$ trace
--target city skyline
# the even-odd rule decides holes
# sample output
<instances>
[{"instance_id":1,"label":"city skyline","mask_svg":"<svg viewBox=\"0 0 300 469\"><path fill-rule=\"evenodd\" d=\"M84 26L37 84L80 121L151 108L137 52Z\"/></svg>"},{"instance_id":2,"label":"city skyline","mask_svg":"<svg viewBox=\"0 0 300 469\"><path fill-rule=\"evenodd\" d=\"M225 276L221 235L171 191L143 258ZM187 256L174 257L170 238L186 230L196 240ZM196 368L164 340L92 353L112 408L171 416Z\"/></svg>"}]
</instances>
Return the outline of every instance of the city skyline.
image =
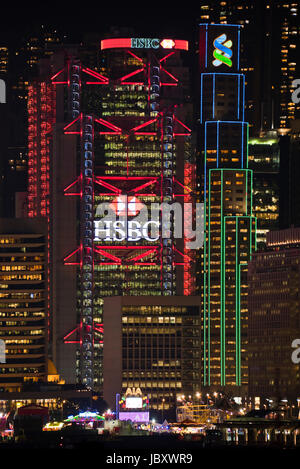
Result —
<instances>
[{"instance_id":1,"label":"city skyline","mask_svg":"<svg viewBox=\"0 0 300 469\"><path fill-rule=\"evenodd\" d=\"M23 405L15 417L14 432L19 435L26 406L40 406L40 423L50 411L47 425L56 426L54 416L61 412L60 427L74 425L74 418L82 428L113 432L132 416L131 430L143 422L151 432L158 419L163 428L166 417L178 422L167 431L192 420L200 440L207 441L212 430L222 441L246 444L261 441L296 445L300 412L300 365L295 358L295 346L300 343L299 192L300 106L292 96L295 80L300 79L298 8L297 1L244 2L211 0L180 12L165 5L158 14L153 7L147 18L141 10L134 16L128 8L104 11L101 20L86 9L81 18L77 9L62 9L60 19L53 9L44 24L41 10L20 9L14 20L10 15L0 35L0 78L6 87L7 99L0 103L0 353L0 412ZM276 436L277 420L287 424L280 443ZM192 228L198 243L188 236ZM74 410L68 416L64 404ZM108 233L107 223L116 230Z\"/></svg>"}]
</instances>

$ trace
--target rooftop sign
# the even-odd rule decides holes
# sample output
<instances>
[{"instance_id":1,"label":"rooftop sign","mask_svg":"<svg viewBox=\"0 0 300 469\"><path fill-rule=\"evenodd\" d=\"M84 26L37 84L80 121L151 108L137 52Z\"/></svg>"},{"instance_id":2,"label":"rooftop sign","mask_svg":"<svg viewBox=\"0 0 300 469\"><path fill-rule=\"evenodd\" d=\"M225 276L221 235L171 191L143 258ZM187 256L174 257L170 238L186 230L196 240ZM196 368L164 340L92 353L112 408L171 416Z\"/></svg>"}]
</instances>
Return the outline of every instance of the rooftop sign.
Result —
<instances>
[{"instance_id":1,"label":"rooftop sign","mask_svg":"<svg viewBox=\"0 0 300 469\"><path fill-rule=\"evenodd\" d=\"M101 41L101 50L110 49L128 48L133 49L157 49L182 50L188 50L188 41L183 40L171 39L147 38L113 38L109 39L105 39Z\"/></svg>"}]
</instances>

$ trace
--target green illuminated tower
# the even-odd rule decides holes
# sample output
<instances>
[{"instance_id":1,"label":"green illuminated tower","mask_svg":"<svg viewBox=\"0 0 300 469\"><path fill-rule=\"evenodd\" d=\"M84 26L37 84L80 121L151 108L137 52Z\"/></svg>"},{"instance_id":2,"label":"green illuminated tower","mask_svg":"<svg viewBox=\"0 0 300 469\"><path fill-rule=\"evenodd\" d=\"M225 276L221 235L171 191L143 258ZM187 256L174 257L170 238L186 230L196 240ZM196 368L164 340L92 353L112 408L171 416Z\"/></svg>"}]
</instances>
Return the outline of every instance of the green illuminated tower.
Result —
<instances>
[{"instance_id":1,"label":"green illuminated tower","mask_svg":"<svg viewBox=\"0 0 300 469\"><path fill-rule=\"evenodd\" d=\"M202 302L203 386L212 391L224 390L237 396L245 394L248 380L246 351L247 347L247 274L248 263L256 245L256 221L252 211L252 170L248 169L248 125L244 120L245 78L240 72L240 26L232 25L214 25L201 24L199 46L200 70L200 97L199 168L201 176L202 198L205 205L205 241L201 260L203 279L201 286Z\"/></svg>"}]
</instances>

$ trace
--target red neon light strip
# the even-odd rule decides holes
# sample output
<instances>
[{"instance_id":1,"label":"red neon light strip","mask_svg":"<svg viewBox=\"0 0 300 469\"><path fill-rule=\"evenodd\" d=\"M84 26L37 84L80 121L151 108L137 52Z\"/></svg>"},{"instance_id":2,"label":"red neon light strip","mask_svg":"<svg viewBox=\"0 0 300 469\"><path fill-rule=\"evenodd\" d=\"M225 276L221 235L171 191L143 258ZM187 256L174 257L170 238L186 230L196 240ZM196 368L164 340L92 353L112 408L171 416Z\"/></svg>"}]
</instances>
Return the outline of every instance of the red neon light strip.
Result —
<instances>
[{"instance_id":1,"label":"red neon light strip","mask_svg":"<svg viewBox=\"0 0 300 469\"><path fill-rule=\"evenodd\" d=\"M101 132L100 130L99 135L122 135L122 132L118 132L114 131L108 132L109 131L105 132Z\"/></svg>"},{"instance_id":2,"label":"red neon light strip","mask_svg":"<svg viewBox=\"0 0 300 469\"><path fill-rule=\"evenodd\" d=\"M183 259L190 259L188 260L193 261L193 259L189 256L185 254L184 254L178 250L174 245L173 247L174 251L175 251L179 254L185 258Z\"/></svg>"},{"instance_id":3,"label":"red neon light strip","mask_svg":"<svg viewBox=\"0 0 300 469\"><path fill-rule=\"evenodd\" d=\"M63 340L67 339L68 337L76 331L78 330L78 327L75 328L65 336L64 336Z\"/></svg>"},{"instance_id":4,"label":"red neon light strip","mask_svg":"<svg viewBox=\"0 0 300 469\"><path fill-rule=\"evenodd\" d=\"M75 185L78 181L78 177L77 180L76 180L64 189L64 193L65 192L70 188Z\"/></svg>"},{"instance_id":5,"label":"red neon light strip","mask_svg":"<svg viewBox=\"0 0 300 469\"><path fill-rule=\"evenodd\" d=\"M152 246L140 246L142 245L135 246L137 245L131 246L118 246L112 245L114 246L110 246L104 245L106 246L101 245L97 245L95 249L97 248L98 249L104 250L109 249L109 250L113 249L117 250L122 249L126 250L139 249L146 249L150 250L155 248Z\"/></svg>"},{"instance_id":6,"label":"red neon light strip","mask_svg":"<svg viewBox=\"0 0 300 469\"><path fill-rule=\"evenodd\" d=\"M119 189L112 185L106 182L100 180L100 181L95 180L96 183L103 186L103 187L107 187L106 188L111 190L116 194L120 194L122 192L121 189Z\"/></svg>"},{"instance_id":7,"label":"red neon light strip","mask_svg":"<svg viewBox=\"0 0 300 469\"><path fill-rule=\"evenodd\" d=\"M95 251L99 254L103 255L103 256L115 261L117 263L121 263L121 261L118 257L114 256L111 254L107 252L102 251L101 249L99 250L100 249L95 249Z\"/></svg>"},{"instance_id":8,"label":"red neon light strip","mask_svg":"<svg viewBox=\"0 0 300 469\"><path fill-rule=\"evenodd\" d=\"M188 50L189 48L189 46L188 41L184 40L174 40L175 44L174 48L172 49L184 50Z\"/></svg>"},{"instance_id":9,"label":"red neon light strip","mask_svg":"<svg viewBox=\"0 0 300 469\"><path fill-rule=\"evenodd\" d=\"M94 77L95 78L97 78L102 81L103 84L108 84L109 82L108 78L88 68L83 68L82 71Z\"/></svg>"},{"instance_id":10,"label":"red neon light strip","mask_svg":"<svg viewBox=\"0 0 300 469\"><path fill-rule=\"evenodd\" d=\"M137 262L132 265L135 265L150 266L155 266L159 264L157 263L153 263L155 262L149 263Z\"/></svg>"},{"instance_id":11,"label":"red neon light strip","mask_svg":"<svg viewBox=\"0 0 300 469\"><path fill-rule=\"evenodd\" d=\"M139 255L129 260L132 261L136 261L140 259L153 253L157 252L157 248L154 248L154 249L147 251L146 252Z\"/></svg>"},{"instance_id":12,"label":"red neon light strip","mask_svg":"<svg viewBox=\"0 0 300 469\"><path fill-rule=\"evenodd\" d=\"M95 122L97 122L115 131L122 132L122 129L119 127L118 127L110 122L107 121L101 118L97 118L99 119L95 119Z\"/></svg>"},{"instance_id":13,"label":"red neon light strip","mask_svg":"<svg viewBox=\"0 0 300 469\"><path fill-rule=\"evenodd\" d=\"M149 179L154 180L155 178L152 176L112 176L96 176L96 179L105 180L107 179L112 180L124 180L128 181L139 180L145 180ZM159 179L157 178L156 178L157 181Z\"/></svg>"},{"instance_id":14,"label":"red neon light strip","mask_svg":"<svg viewBox=\"0 0 300 469\"><path fill-rule=\"evenodd\" d=\"M80 116L75 119L70 123L65 126L63 130L65 131L66 130L72 125L80 119Z\"/></svg>"},{"instance_id":15,"label":"red neon light strip","mask_svg":"<svg viewBox=\"0 0 300 469\"><path fill-rule=\"evenodd\" d=\"M144 64L143 59L139 57L131 51L129 50L127 50L127 54L128 53L138 60L143 63L144 66Z\"/></svg>"},{"instance_id":16,"label":"red neon light strip","mask_svg":"<svg viewBox=\"0 0 300 469\"><path fill-rule=\"evenodd\" d=\"M50 79L53 80L60 74L65 70L63 69L61 69L61 70L51 77Z\"/></svg>"},{"instance_id":17,"label":"red neon light strip","mask_svg":"<svg viewBox=\"0 0 300 469\"><path fill-rule=\"evenodd\" d=\"M165 69L162 67L161 68L162 70L175 81L178 82L179 80L169 72Z\"/></svg>"},{"instance_id":18,"label":"red neon light strip","mask_svg":"<svg viewBox=\"0 0 300 469\"><path fill-rule=\"evenodd\" d=\"M71 256L76 254L81 248L79 247L78 249L74 251L70 254L64 258L64 262L65 261L71 257Z\"/></svg>"},{"instance_id":19,"label":"red neon light strip","mask_svg":"<svg viewBox=\"0 0 300 469\"><path fill-rule=\"evenodd\" d=\"M132 132L136 132L136 131L149 125L157 121L157 118L151 120L141 124L131 129Z\"/></svg>"},{"instance_id":20,"label":"red neon light strip","mask_svg":"<svg viewBox=\"0 0 300 469\"><path fill-rule=\"evenodd\" d=\"M174 54L175 54L175 52L171 52L164 57L160 59L160 62L162 62L166 60L168 58Z\"/></svg>"},{"instance_id":21,"label":"red neon light strip","mask_svg":"<svg viewBox=\"0 0 300 469\"><path fill-rule=\"evenodd\" d=\"M139 69L128 74L120 78L120 81L124 83L124 79L125 81L126 79L131 77L139 73L144 71L144 67L140 69ZM125 84L129 84L127 81Z\"/></svg>"},{"instance_id":22,"label":"red neon light strip","mask_svg":"<svg viewBox=\"0 0 300 469\"><path fill-rule=\"evenodd\" d=\"M86 83L85 81L86 85L104 85L108 83L104 82L96 82L86 81Z\"/></svg>"},{"instance_id":23,"label":"red neon light strip","mask_svg":"<svg viewBox=\"0 0 300 469\"><path fill-rule=\"evenodd\" d=\"M176 83L169 83L161 82L161 86L178 86L178 84Z\"/></svg>"},{"instance_id":24,"label":"red neon light strip","mask_svg":"<svg viewBox=\"0 0 300 469\"><path fill-rule=\"evenodd\" d=\"M124 81L120 82L120 85L128 85L139 86L143 86L144 84L144 82L122 82Z\"/></svg>"},{"instance_id":25,"label":"red neon light strip","mask_svg":"<svg viewBox=\"0 0 300 469\"><path fill-rule=\"evenodd\" d=\"M189 191L190 193L192 190L192 189L186 186L185 186L181 183L175 178L172 179L177 183L183 188Z\"/></svg>"},{"instance_id":26,"label":"red neon light strip","mask_svg":"<svg viewBox=\"0 0 300 469\"><path fill-rule=\"evenodd\" d=\"M131 38L114 38L110 39L105 39L101 41L101 50L109 49L114 48L131 48Z\"/></svg>"},{"instance_id":27,"label":"red neon light strip","mask_svg":"<svg viewBox=\"0 0 300 469\"><path fill-rule=\"evenodd\" d=\"M152 180L146 183L135 188L131 190L131 192L135 192L141 189L153 184L157 182L157 179L153 179L155 180Z\"/></svg>"},{"instance_id":28,"label":"red neon light strip","mask_svg":"<svg viewBox=\"0 0 300 469\"><path fill-rule=\"evenodd\" d=\"M190 132L191 132L191 129L188 127L178 119L175 117L174 116L174 120L184 127L185 128Z\"/></svg>"}]
</instances>

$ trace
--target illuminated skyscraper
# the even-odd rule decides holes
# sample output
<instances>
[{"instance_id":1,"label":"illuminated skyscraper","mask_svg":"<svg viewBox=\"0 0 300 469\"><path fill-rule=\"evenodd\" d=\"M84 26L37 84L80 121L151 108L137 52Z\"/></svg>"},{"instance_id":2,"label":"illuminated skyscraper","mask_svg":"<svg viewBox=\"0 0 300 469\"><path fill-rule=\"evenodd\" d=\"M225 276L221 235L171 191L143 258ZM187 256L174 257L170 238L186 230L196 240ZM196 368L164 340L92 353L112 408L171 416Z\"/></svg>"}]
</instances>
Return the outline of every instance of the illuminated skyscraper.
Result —
<instances>
[{"instance_id":1,"label":"illuminated skyscraper","mask_svg":"<svg viewBox=\"0 0 300 469\"><path fill-rule=\"evenodd\" d=\"M243 26L242 41L241 71L246 74L246 117L249 121L251 135L257 135L259 130L270 129L289 129L293 120L299 113L299 104L291 102L292 81L299 78L299 64L297 60L299 53L299 2L294 1L272 0L264 2L260 0L251 0L246 2L242 0L210 0L201 4L199 18L200 22L212 22L226 24L239 24Z\"/></svg>"},{"instance_id":2,"label":"illuminated skyscraper","mask_svg":"<svg viewBox=\"0 0 300 469\"><path fill-rule=\"evenodd\" d=\"M104 328L110 338L107 342L104 335L104 398L110 406L114 406L116 390L125 392L127 388L140 388L144 394L148 394L150 401L150 408L164 410L176 407L177 399L183 395L190 399L194 398L200 390L201 347L200 340L200 298L195 296L157 297L142 296L136 297L124 297L105 298L104 303Z\"/></svg>"},{"instance_id":3,"label":"illuminated skyscraper","mask_svg":"<svg viewBox=\"0 0 300 469\"><path fill-rule=\"evenodd\" d=\"M267 234L267 250L255 253L252 260L249 264L248 280L249 286L248 305L249 313L249 396L254 397L284 399L294 399L299 398L300 371L300 364L292 360L292 353L300 346L291 344L300 337L299 302L300 268L300 228L291 228L284 230L274 231Z\"/></svg>"},{"instance_id":4,"label":"illuminated skyscraper","mask_svg":"<svg viewBox=\"0 0 300 469\"><path fill-rule=\"evenodd\" d=\"M47 249L45 241L45 224L43 220L9 219L0 219L0 339L5 342L6 354L6 363L0 363L0 390L5 391L20 391L23 385L31 382L35 383L47 381L48 333L49 329L46 305L47 297L46 293L47 285Z\"/></svg>"},{"instance_id":5,"label":"illuminated skyscraper","mask_svg":"<svg viewBox=\"0 0 300 469\"><path fill-rule=\"evenodd\" d=\"M267 232L279 228L279 209L280 205L279 201L280 193L280 152L279 139L276 131L269 131L258 137L249 139L249 168L253 170L253 213L257 220L257 245L259 249L265 247ZM287 178L284 184L287 185Z\"/></svg>"},{"instance_id":6,"label":"illuminated skyscraper","mask_svg":"<svg viewBox=\"0 0 300 469\"><path fill-rule=\"evenodd\" d=\"M247 336L247 265L256 244L255 235L256 222L252 209L252 171L248 167L248 125L244 120L244 76L240 71L240 26L200 24L199 45L200 73L200 121L199 144L199 171L201 175L202 196L205 206L205 221L206 233L202 259L202 303L203 385L212 389L230 389L242 393L246 392L247 378L247 363L246 358Z\"/></svg>"},{"instance_id":7,"label":"illuminated skyscraper","mask_svg":"<svg viewBox=\"0 0 300 469\"><path fill-rule=\"evenodd\" d=\"M280 229L286 229L292 226L300 227L300 193L299 189L300 169L300 162L299 158L300 148L300 119L296 119L292 124L292 127L289 135L285 135L280 138Z\"/></svg>"},{"instance_id":8,"label":"illuminated skyscraper","mask_svg":"<svg viewBox=\"0 0 300 469\"><path fill-rule=\"evenodd\" d=\"M171 229L170 239L162 239L161 230L157 240L141 238L135 241L126 236L123 240L100 239L98 205L104 202L113 204L117 212L123 207L129 218L139 212L139 204L190 201L195 179L190 139L191 125L189 78L181 57L188 52L188 44L185 40L149 38L113 38L101 41L101 56L96 67L82 62L80 51L71 49L55 54L41 69L41 79L30 85L28 102L29 122L29 167L28 212L29 217L43 216L47 219L48 227L50 286L49 308L53 317L52 328L53 359L60 375L68 382L77 382L100 390L102 385L103 297L118 295L158 295L193 294L195 284L192 272L192 255L187 254L184 239L179 239L175 245Z\"/></svg>"}]
</instances>

